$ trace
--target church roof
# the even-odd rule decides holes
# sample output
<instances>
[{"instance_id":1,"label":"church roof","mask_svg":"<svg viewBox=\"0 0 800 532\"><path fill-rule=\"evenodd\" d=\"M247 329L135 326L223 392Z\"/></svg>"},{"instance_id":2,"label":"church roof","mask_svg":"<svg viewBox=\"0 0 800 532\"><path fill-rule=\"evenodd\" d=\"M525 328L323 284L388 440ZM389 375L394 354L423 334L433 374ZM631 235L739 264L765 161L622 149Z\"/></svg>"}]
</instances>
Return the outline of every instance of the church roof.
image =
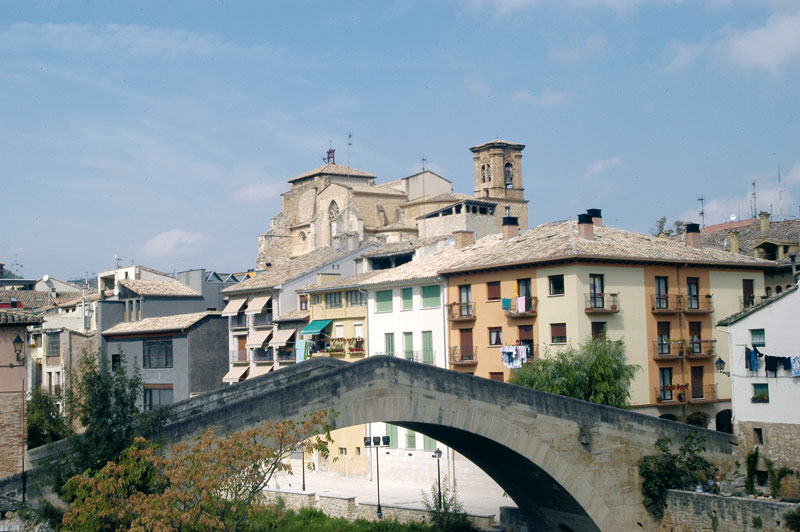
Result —
<instances>
[{"instance_id":1,"label":"church roof","mask_svg":"<svg viewBox=\"0 0 800 532\"><path fill-rule=\"evenodd\" d=\"M497 139L495 140L486 142L470 148L470 151L474 152L477 151L490 148L514 148L520 150L524 149L526 145L514 143L503 140Z\"/></svg>"},{"instance_id":2,"label":"church roof","mask_svg":"<svg viewBox=\"0 0 800 532\"><path fill-rule=\"evenodd\" d=\"M374 178L378 176L364 171L333 163L328 163L324 165L297 176L288 180L289 183L317 176L322 176L327 175L353 177Z\"/></svg>"},{"instance_id":3,"label":"church roof","mask_svg":"<svg viewBox=\"0 0 800 532\"><path fill-rule=\"evenodd\" d=\"M402 205L403 207L420 204L431 203L454 203L469 199L476 199L472 196L461 193L448 192L432 196L426 196L407 202Z\"/></svg>"}]
</instances>

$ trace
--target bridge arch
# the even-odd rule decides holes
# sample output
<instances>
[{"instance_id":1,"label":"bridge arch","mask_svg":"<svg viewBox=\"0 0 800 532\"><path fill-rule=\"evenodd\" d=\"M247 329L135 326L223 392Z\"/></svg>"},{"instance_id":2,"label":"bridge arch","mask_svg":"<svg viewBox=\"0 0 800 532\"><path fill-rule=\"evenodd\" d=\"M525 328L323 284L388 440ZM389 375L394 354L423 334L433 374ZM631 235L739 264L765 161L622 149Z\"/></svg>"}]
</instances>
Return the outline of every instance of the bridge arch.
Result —
<instances>
[{"instance_id":1,"label":"bridge arch","mask_svg":"<svg viewBox=\"0 0 800 532\"><path fill-rule=\"evenodd\" d=\"M638 459L654 452L654 440L665 435L678 442L695 427L488 380L391 357L371 357L353 364L331 359L317 359L173 405L173 419L157 439L166 445L194 437L212 425L218 434L245 429L267 419L300 418L306 413L325 408L338 411L337 428L374 422L389 422L426 434L458 451L491 476L509 495L538 530L619 531L656 529L656 523L641 504L641 488L638 472ZM731 460L731 435L705 430L708 448L716 462Z\"/></svg>"}]
</instances>

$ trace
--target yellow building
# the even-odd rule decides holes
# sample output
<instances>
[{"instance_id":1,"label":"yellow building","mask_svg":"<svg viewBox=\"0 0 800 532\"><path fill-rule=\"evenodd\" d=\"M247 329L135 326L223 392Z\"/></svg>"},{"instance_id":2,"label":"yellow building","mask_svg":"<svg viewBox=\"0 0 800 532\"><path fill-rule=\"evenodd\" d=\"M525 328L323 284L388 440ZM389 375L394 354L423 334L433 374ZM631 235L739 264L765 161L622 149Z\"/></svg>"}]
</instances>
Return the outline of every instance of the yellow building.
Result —
<instances>
[{"instance_id":1,"label":"yellow building","mask_svg":"<svg viewBox=\"0 0 800 532\"><path fill-rule=\"evenodd\" d=\"M715 322L754 302L764 291L764 272L775 268L774 262L701 246L697 224L688 224L685 241L664 239L603 227L599 210L594 209L573 221L547 223L517 236L514 219L507 216L503 236L493 235L463 248L469 258L438 273L447 278L450 367L455 370L506 382L512 373L501 357L502 346L529 345L532 356L541 357L605 332L611 339L625 339L629 361L642 367L632 385L632 405L650 414L680 417L696 409L713 416L730 407L730 380L715 373L713 363L718 356L727 362L727 338L712 327Z\"/></svg>"}]
</instances>

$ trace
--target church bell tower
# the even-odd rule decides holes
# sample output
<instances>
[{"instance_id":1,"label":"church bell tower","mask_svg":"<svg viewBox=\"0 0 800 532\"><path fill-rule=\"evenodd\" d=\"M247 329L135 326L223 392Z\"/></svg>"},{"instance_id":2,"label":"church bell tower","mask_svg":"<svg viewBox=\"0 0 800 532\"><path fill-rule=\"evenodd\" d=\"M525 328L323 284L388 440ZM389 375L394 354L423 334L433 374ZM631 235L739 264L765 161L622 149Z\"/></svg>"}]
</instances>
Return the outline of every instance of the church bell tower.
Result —
<instances>
[{"instance_id":1,"label":"church bell tower","mask_svg":"<svg viewBox=\"0 0 800 532\"><path fill-rule=\"evenodd\" d=\"M521 229L528 229L528 202L524 197L521 162L524 145L500 140L494 140L469 148L473 155L475 175L475 182L474 195L476 199L482 199L497 203L498 228L501 226L503 215L517 217Z\"/></svg>"}]
</instances>

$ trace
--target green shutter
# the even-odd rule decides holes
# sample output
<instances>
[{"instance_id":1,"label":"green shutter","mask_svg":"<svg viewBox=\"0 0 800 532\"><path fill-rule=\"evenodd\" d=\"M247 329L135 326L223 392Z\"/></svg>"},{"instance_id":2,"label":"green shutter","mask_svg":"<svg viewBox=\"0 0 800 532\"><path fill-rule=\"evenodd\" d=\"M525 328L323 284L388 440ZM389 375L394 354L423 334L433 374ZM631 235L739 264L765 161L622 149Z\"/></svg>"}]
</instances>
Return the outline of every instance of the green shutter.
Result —
<instances>
[{"instance_id":1,"label":"green shutter","mask_svg":"<svg viewBox=\"0 0 800 532\"><path fill-rule=\"evenodd\" d=\"M416 434L413 430L406 429L406 447L410 449L416 449Z\"/></svg>"},{"instance_id":2,"label":"green shutter","mask_svg":"<svg viewBox=\"0 0 800 532\"><path fill-rule=\"evenodd\" d=\"M386 433L390 438L390 442L389 447L396 448L398 447L398 429L396 425L386 423Z\"/></svg>"},{"instance_id":3,"label":"green shutter","mask_svg":"<svg viewBox=\"0 0 800 532\"><path fill-rule=\"evenodd\" d=\"M413 289L409 287L410 288L402 288L402 310L411 310L413 307Z\"/></svg>"},{"instance_id":4,"label":"green shutter","mask_svg":"<svg viewBox=\"0 0 800 532\"><path fill-rule=\"evenodd\" d=\"M432 335L432 331L422 331L423 353L423 362L427 364L433 364L434 362L433 342Z\"/></svg>"},{"instance_id":5,"label":"green shutter","mask_svg":"<svg viewBox=\"0 0 800 532\"><path fill-rule=\"evenodd\" d=\"M440 306L440 288L437 284L432 286L426 286L422 287L422 291L423 305L424 308L436 307Z\"/></svg>"},{"instance_id":6,"label":"green shutter","mask_svg":"<svg viewBox=\"0 0 800 532\"><path fill-rule=\"evenodd\" d=\"M386 355L390 356L394 356L395 349L394 344L394 333L385 333L385 351Z\"/></svg>"},{"instance_id":7,"label":"green shutter","mask_svg":"<svg viewBox=\"0 0 800 532\"><path fill-rule=\"evenodd\" d=\"M413 332L403 332L404 346L404 350L405 358L410 360L413 359Z\"/></svg>"},{"instance_id":8,"label":"green shutter","mask_svg":"<svg viewBox=\"0 0 800 532\"><path fill-rule=\"evenodd\" d=\"M376 291L376 312L392 312L392 290L385 290L381 291Z\"/></svg>"},{"instance_id":9,"label":"green shutter","mask_svg":"<svg viewBox=\"0 0 800 532\"><path fill-rule=\"evenodd\" d=\"M426 435L423 435L423 446L425 450L431 451L435 450L436 446L436 441L432 438Z\"/></svg>"}]
</instances>

